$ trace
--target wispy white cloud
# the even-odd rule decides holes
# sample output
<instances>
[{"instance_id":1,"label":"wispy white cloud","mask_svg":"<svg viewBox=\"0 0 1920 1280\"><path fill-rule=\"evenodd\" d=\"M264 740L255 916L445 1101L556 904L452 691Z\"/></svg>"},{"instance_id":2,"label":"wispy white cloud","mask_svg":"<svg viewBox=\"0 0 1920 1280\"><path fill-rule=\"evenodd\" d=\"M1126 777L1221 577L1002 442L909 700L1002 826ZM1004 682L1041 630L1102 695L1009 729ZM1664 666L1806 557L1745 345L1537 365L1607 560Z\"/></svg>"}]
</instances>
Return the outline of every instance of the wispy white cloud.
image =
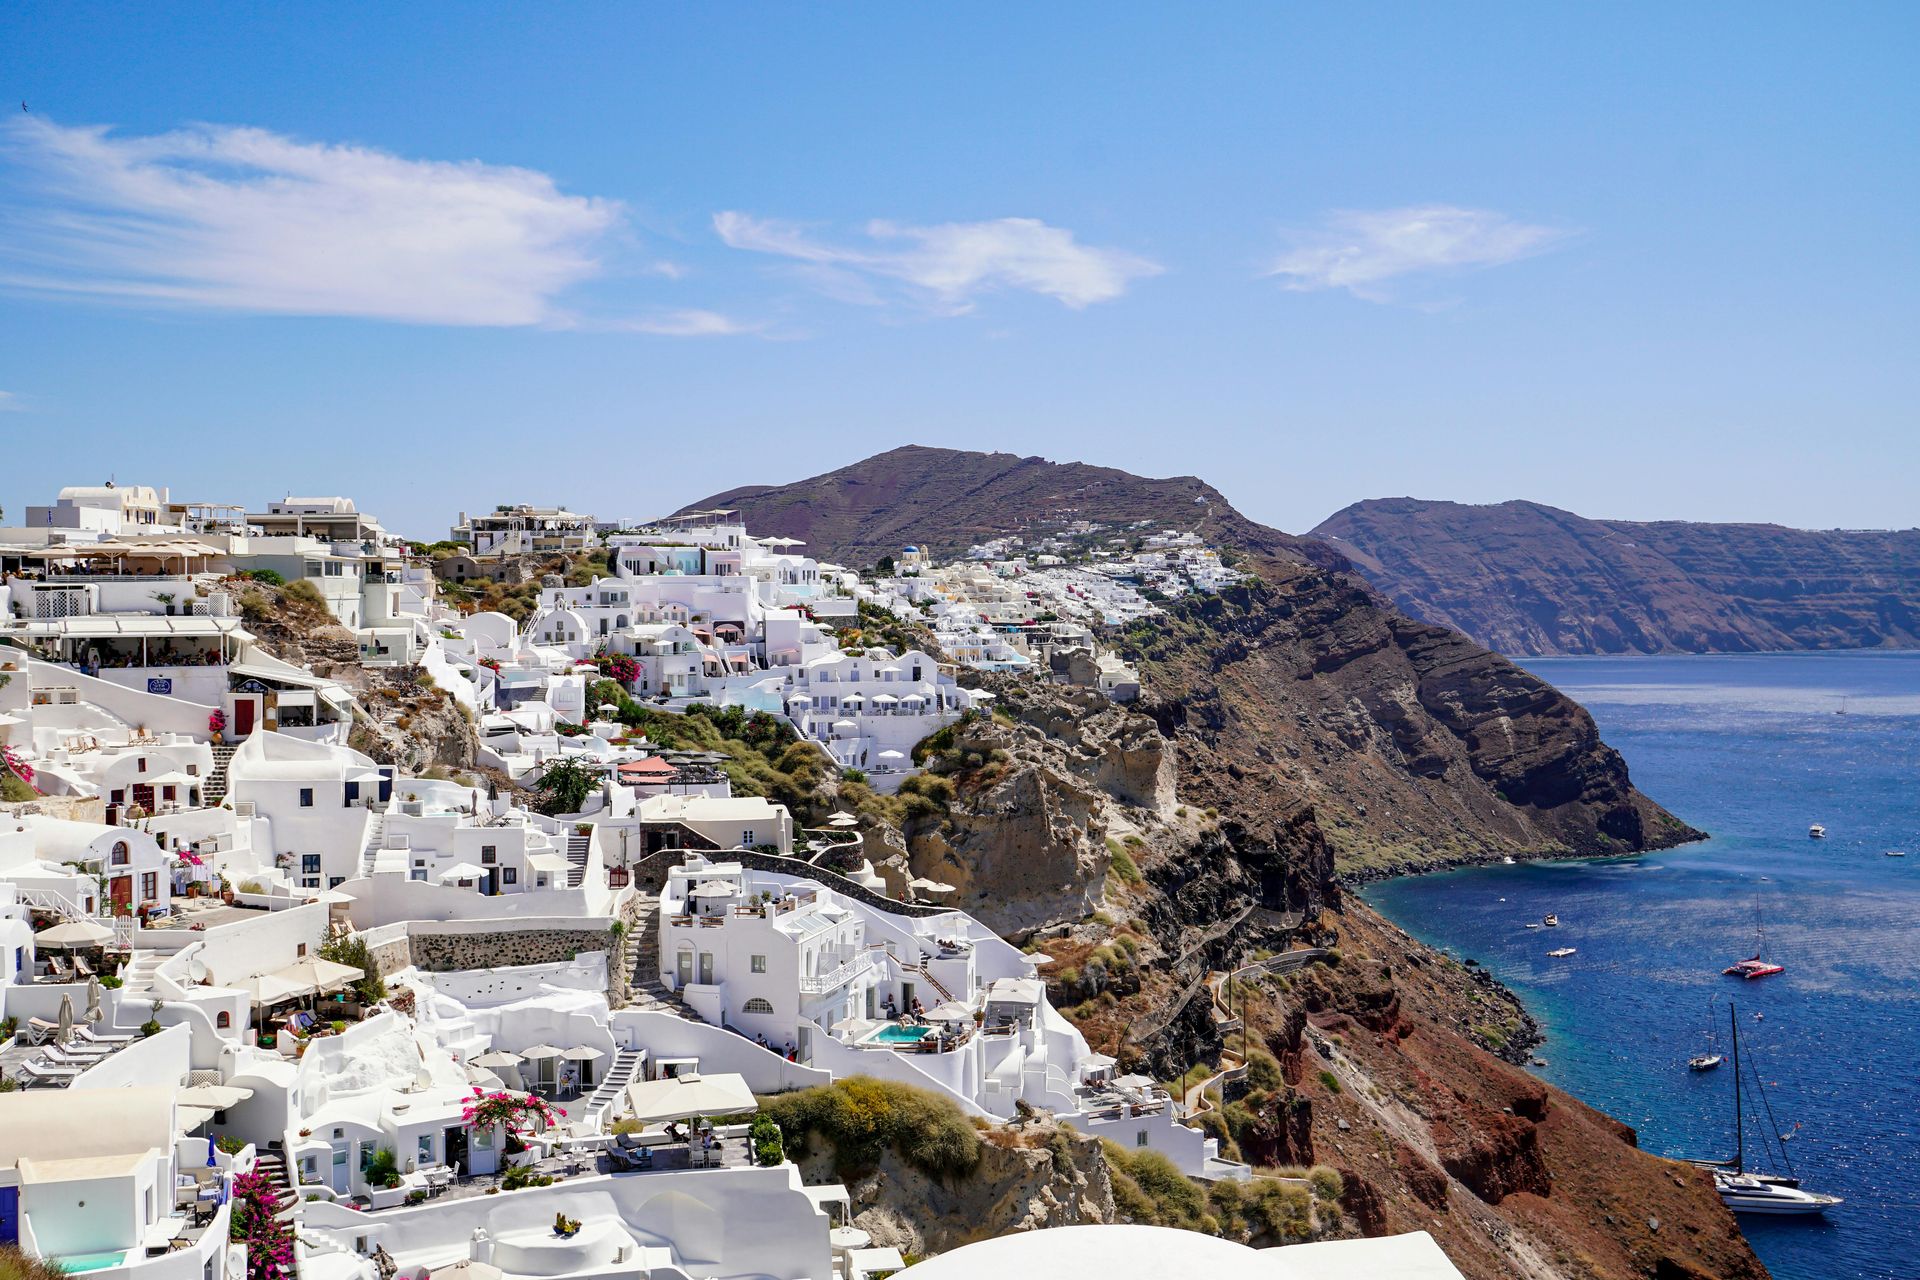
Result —
<instances>
[{"instance_id":1,"label":"wispy white cloud","mask_svg":"<svg viewBox=\"0 0 1920 1280\"><path fill-rule=\"evenodd\" d=\"M21 403L16 393L8 391L0 391L0 413L24 411L25 406Z\"/></svg>"},{"instance_id":2,"label":"wispy white cloud","mask_svg":"<svg viewBox=\"0 0 1920 1280\"><path fill-rule=\"evenodd\" d=\"M760 332L762 326L741 322L720 313L698 309L683 309L617 321L605 326L619 330L667 336L694 337L733 336Z\"/></svg>"},{"instance_id":3,"label":"wispy white cloud","mask_svg":"<svg viewBox=\"0 0 1920 1280\"><path fill-rule=\"evenodd\" d=\"M980 294L1000 289L1021 290L1047 296L1075 309L1120 297L1134 280L1160 273L1160 265L1127 252L1080 244L1072 232L1029 217L915 227L877 219L864 227L870 246L854 247L826 242L791 224L727 210L714 216L714 228L724 243L734 248L779 256L807 266L806 277L818 288L844 300L875 303L888 301L887 292L873 288L875 281L893 282L950 314L969 311Z\"/></svg>"},{"instance_id":4,"label":"wispy white cloud","mask_svg":"<svg viewBox=\"0 0 1920 1280\"><path fill-rule=\"evenodd\" d=\"M1309 291L1341 288L1369 301L1388 301L1387 283L1406 276L1495 266L1529 257L1554 247L1569 234L1561 229L1524 223L1497 212L1442 205L1431 205L1376 211L1352 211L1330 214L1321 228L1293 235L1290 244L1265 272L1292 290Z\"/></svg>"},{"instance_id":5,"label":"wispy white cloud","mask_svg":"<svg viewBox=\"0 0 1920 1280\"><path fill-rule=\"evenodd\" d=\"M33 117L14 117L3 142L27 178L6 201L10 234L0 241L0 280L14 287L107 300L271 314L346 316L422 324L489 326L617 327L655 333L715 334L745 330L713 312L689 311L608 326L580 324L561 299L568 290L602 274L601 246L622 220L617 201L566 194L544 173L519 167L410 159L368 147L305 142L257 128L202 125L151 136L121 136L103 127L63 126Z\"/></svg>"}]
</instances>

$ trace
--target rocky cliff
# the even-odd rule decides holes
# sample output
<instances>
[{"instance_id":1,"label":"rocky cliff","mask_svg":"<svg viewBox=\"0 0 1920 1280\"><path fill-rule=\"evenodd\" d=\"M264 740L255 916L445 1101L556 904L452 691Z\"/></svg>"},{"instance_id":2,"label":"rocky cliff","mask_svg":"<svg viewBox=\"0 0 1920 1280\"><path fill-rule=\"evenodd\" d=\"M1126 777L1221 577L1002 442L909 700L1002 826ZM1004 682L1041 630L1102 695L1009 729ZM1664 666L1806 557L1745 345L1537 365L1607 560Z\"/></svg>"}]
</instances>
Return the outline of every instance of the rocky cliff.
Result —
<instances>
[{"instance_id":1,"label":"rocky cliff","mask_svg":"<svg viewBox=\"0 0 1920 1280\"><path fill-rule=\"evenodd\" d=\"M1491 649L1514 654L1736 652L1920 645L1920 531L1806 531L1771 525L1594 520L1528 501L1475 506L1402 498L1363 502L1336 513L1312 532L1341 551L1401 612L1456 629Z\"/></svg>"}]
</instances>

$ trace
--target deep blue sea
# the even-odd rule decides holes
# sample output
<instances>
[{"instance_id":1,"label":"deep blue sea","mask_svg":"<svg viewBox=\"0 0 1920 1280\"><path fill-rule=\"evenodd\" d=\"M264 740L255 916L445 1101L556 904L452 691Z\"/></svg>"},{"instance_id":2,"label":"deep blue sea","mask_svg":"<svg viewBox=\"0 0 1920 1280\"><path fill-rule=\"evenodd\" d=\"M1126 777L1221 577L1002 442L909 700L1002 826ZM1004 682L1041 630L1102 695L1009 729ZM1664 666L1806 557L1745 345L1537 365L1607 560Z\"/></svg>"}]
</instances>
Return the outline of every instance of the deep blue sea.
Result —
<instances>
[{"instance_id":1,"label":"deep blue sea","mask_svg":"<svg viewBox=\"0 0 1920 1280\"><path fill-rule=\"evenodd\" d=\"M1713 838L1685 848L1630 859L1488 867L1380 883L1365 896L1415 937L1486 965L1521 995L1547 1032L1538 1074L1637 1128L1643 1148L1666 1155L1731 1155L1731 1069L1689 1074L1685 1060L1703 1047L1710 1019L1725 1049L1728 1001L1737 1001L1742 1045L1758 1067L1779 1127L1794 1134L1784 1148L1807 1187L1847 1198L1825 1221L1742 1217L1756 1251L1779 1280L1920 1278L1920 653L1534 659L1525 665L1587 706L1644 791ZM1754 952L1757 902L1770 958L1786 965L1786 974L1749 982L1720 975L1723 967ZM1551 911L1561 916L1560 929L1525 929ZM1551 960L1546 951L1573 945L1576 956ZM1816 821L1829 830L1824 842L1806 835ZM1761 1129L1749 1124L1749 1151Z\"/></svg>"}]
</instances>

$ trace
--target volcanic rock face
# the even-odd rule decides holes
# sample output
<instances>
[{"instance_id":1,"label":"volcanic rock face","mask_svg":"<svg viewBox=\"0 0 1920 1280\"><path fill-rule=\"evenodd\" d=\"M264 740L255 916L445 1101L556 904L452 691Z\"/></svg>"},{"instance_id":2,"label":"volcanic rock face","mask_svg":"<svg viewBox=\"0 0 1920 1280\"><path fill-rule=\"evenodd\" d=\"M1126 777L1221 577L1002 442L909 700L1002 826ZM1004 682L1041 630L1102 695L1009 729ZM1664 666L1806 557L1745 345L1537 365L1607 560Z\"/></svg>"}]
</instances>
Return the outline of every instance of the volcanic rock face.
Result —
<instances>
[{"instance_id":1,"label":"volcanic rock face","mask_svg":"<svg viewBox=\"0 0 1920 1280\"><path fill-rule=\"evenodd\" d=\"M1529 502L1476 506L1402 498L1363 502L1336 513L1312 532L1345 555L1395 607L1415 617L1454 628L1491 649L1510 654L1737 652L1920 645L1920 531L1804 531L1769 525L1601 521Z\"/></svg>"}]
</instances>

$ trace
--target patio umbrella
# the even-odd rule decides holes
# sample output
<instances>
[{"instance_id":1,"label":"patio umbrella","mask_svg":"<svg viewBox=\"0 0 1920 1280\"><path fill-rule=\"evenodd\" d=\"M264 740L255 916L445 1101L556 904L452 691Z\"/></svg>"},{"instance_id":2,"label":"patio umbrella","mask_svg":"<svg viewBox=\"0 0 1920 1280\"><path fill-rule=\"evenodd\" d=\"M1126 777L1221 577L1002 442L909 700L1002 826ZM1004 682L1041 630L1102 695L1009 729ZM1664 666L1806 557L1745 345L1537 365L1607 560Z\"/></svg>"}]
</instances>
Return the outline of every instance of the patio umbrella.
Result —
<instances>
[{"instance_id":1,"label":"patio umbrella","mask_svg":"<svg viewBox=\"0 0 1920 1280\"><path fill-rule=\"evenodd\" d=\"M565 1054L563 1049L542 1043L523 1050L521 1057L526 1060L536 1061L548 1059L559 1058Z\"/></svg>"},{"instance_id":2,"label":"patio umbrella","mask_svg":"<svg viewBox=\"0 0 1920 1280\"><path fill-rule=\"evenodd\" d=\"M449 1265L432 1269L430 1273L430 1280L503 1280L504 1274L501 1269L490 1264L471 1259L463 1259Z\"/></svg>"},{"instance_id":3,"label":"patio umbrella","mask_svg":"<svg viewBox=\"0 0 1920 1280\"><path fill-rule=\"evenodd\" d=\"M84 1017L87 1024L96 1024L104 1019L104 1013L101 1002L101 985L97 977L89 977L87 991L87 1004Z\"/></svg>"},{"instance_id":4,"label":"patio umbrella","mask_svg":"<svg viewBox=\"0 0 1920 1280\"><path fill-rule=\"evenodd\" d=\"M263 1006L343 987L364 977L364 971L356 967L313 957L306 957L280 969L251 977L239 985L253 997L253 1003Z\"/></svg>"},{"instance_id":5,"label":"patio umbrella","mask_svg":"<svg viewBox=\"0 0 1920 1280\"><path fill-rule=\"evenodd\" d=\"M884 760L900 760L906 758L904 753L894 749L882 750L878 755L878 758Z\"/></svg>"},{"instance_id":6,"label":"patio umbrella","mask_svg":"<svg viewBox=\"0 0 1920 1280\"><path fill-rule=\"evenodd\" d=\"M564 1060L578 1062L596 1061L605 1057L604 1052L591 1046L576 1046L564 1050L561 1055Z\"/></svg>"},{"instance_id":7,"label":"patio umbrella","mask_svg":"<svg viewBox=\"0 0 1920 1280\"><path fill-rule=\"evenodd\" d=\"M63 993L57 1017L58 1023L55 1040L59 1044L66 1044L72 1039L74 1027L75 1017L71 993Z\"/></svg>"},{"instance_id":8,"label":"patio umbrella","mask_svg":"<svg viewBox=\"0 0 1920 1280\"><path fill-rule=\"evenodd\" d=\"M836 814L827 820L827 825L838 827L847 827L859 825L859 819L854 815L842 812Z\"/></svg>"},{"instance_id":9,"label":"patio umbrella","mask_svg":"<svg viewBox=\"0 0 1920 1280\"><path fill-rule=\"evenodd\" d=\"M50 927L35 934L34 941L37 949L68 950L101 946L113 938L113 929L89 920L71 920Z\"/></svg>"},{"instance_id":10,"label":"patio umbrella","mask_svg":"<svg viewBox=\"0 0 1920 1280\"><path fill-rule=\"evenodd\" d=\"M253 1096L253 1090L239 1086L208 1084L202 1084L180 1089L176 1094L177 1100L182 1106L207 1109L211 1111L223 1111Z\"/></svg>"},{"instance_id":11,"label":"patio umbrella","mask_svg":"<svg viewBox=\"0 0 1920 1280\"><path fill-rule=\"evenodd\" d=\"M451 881L483 879L486 875L486 869L470 862L463 861L454 864L440 873L437 878L443 884Z\"/></svg>"},{"instance_id":12,"label":"patio umbrella","mask_svg":"<svg viewBox=\"0 0 1920 1280\"><path fill-rule=\"evenodd\" d=\"M471 1059L471 1065L486 1068L512 1067L518 1065L524 1060L522 1056L503 1050L495 1049Z\"/></svg>"},{"instance_id":13,"label":"patio umbrella","mask_svg":"<svg viewBox=\"0 0 1920 1280\"><path fill-rule=\"evenodd\" d=\"M627 1087L627 1099L635 1120L643 1125L697 1116L736 1115L758 1110L758 1104L742 1076L736 1073L721 1073L712 1075L687 1074L663 1080L634 1082Z\"/></svg>"}]
</instances>

